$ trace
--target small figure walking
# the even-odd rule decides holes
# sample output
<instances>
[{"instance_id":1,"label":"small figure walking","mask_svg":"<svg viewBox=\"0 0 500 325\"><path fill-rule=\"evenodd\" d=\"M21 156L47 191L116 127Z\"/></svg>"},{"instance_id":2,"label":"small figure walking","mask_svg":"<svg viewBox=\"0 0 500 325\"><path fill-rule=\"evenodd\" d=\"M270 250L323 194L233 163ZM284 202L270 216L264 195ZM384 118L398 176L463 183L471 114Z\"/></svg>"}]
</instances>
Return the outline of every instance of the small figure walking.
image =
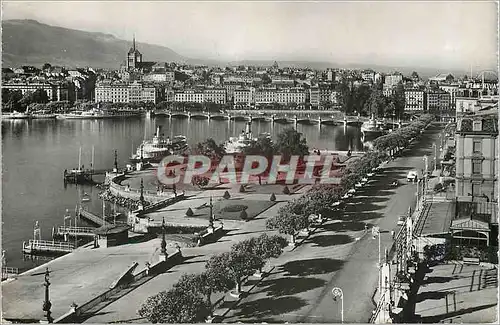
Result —
<instances>
[{"instance_id":1,"label":"small figure walking","mask_svg":"<svg viewBox=\"0 0 500 325\"><path fill-rule=\"evenodd\" d=\"M391 236L394 241L395 236L395 232L393 229L391 232Z\"/></svg>"}]
</instances>

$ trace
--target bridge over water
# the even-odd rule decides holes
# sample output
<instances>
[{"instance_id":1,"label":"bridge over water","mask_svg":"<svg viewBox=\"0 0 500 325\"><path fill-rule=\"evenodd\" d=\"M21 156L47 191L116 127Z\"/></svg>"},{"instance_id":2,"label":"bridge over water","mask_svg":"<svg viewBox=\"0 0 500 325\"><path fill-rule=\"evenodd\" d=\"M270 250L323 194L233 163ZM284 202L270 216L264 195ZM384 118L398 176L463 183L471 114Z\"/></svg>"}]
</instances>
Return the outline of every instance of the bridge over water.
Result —
<instances>
[{"instance_id":1,"label":"bridge over water","mask_svg":"<svg viewBox=\"0 0 500 325\"><path fill-rule=\"evenodd\" d=\"M261 121L273 123L290 124L306 124L329 125L348 125L359 126L368 119L367 117L353 116L347 116L339 111L332 111L310 110L306 111L288 110L234 110L221 113L183 111L157 110L153 115L160 116L166 116L170 118L204 119L213 120L244 121Z\"/></svg>"}]
</instances>

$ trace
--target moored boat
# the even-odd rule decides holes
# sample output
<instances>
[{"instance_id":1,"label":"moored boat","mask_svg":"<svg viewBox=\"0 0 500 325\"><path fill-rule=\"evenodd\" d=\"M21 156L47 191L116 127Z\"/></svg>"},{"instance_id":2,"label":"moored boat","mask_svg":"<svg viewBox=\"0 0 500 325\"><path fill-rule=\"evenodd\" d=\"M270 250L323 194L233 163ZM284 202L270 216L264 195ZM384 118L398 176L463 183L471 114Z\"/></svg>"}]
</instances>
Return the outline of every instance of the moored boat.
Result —
<instances>
[{"instance_id":1,"label":"moored boat","mask_svg":"<svg viewBox=\"0 0 500 325\"><path fill-rule=\"evenodd\" d=\"M14 111L15 112L4 114L2 114L2 119L26 119L30 118L30 114Z\"/></svg>"},{"instance_id":2,"label":"moored boat","mask_svg":"<svg viewBox=\"0 0 500 325\"><path fill-rule=\"evenodd\" d=\"M161 134L161 126L158 126L156 133L152 139L143 141L141 145L137 148L136 153L130 159L131 162L136 163L141 161L152 163L159 163L165 156L172 155L181 155L186 154L189 150L186 137L182 135L175 136L171 139Z\"/></svg>"}]
</instances>

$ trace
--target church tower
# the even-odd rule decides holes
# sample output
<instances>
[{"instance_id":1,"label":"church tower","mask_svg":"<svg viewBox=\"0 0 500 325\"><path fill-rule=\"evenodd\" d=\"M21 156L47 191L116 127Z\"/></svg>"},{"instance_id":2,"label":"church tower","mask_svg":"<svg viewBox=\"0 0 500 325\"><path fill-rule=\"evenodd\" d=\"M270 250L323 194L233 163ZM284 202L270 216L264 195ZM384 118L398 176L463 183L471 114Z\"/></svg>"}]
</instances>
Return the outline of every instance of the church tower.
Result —
<instances>
[{"instance_id":1,"label":"church tower","mask_svg":"<svg viewBox=\"0 0 500 325\"><path fill-rule=\"evenodd\" d=\"M135 69L139 67L139 63L143 62L142 61L142 54L136 49L135 36L134 34L133 41L133 45L128 52L127 57L127 70Z\"/></svg>"}]
</instances>

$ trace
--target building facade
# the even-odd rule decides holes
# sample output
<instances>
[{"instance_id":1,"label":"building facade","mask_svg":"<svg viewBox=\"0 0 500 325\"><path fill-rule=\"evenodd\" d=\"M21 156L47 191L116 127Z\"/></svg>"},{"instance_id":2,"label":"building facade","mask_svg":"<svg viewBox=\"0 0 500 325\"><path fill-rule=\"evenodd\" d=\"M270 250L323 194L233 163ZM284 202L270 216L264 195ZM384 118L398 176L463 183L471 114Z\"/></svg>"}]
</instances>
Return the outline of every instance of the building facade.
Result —
<instances>
[{"instance_id":1,"label":"building facade","mask_svg":"<svg viewBox=\"0 0 500 325\"><path fill-rule=\"evenodd\" d=\"M444 91L432 91L427 93L427 98L426 102L427 102L426 106L428 111L435 112L449 111L450 109L450 104L451 98L450 94Z\"/></svg>"},{"instance_id":2,"label":"building facade","mask_svg":"<svg viewBox=\"0 0 500 325\"><path fill-rule=\"evenodd\" d=\"M255 90L252 88L239 88L234 91L234 104L238 105L243 105L250 106L250 105L255 103L255 99L254 94L255 96Z\"/></svg>"},{"instance_id":3,"label":"building facade","mask_svg":"<svg viewBox=\"0 0 500 325\"><path fill-rule=\"evenodd\" d=\"M157 103L157 89L153 86L138 82L129 83L123 82L115 82L105 81L97 84L95 91L95 102L129 103L134 102L146 102Z\"/></svg>"},{"instance_id":4,"label":"building facade","mask_svg":"<svg viewBox=\"0 0 500 325\"><path fill-rule=\"evenodd\" d=\"M225 88L208 88L204 90L204 102L208 102L220 104L226 104L227 92Z\"/></svg>"},{"instance_id":5,"label":"building facade","mask_svg":"<svg viewBox=\"0 0 500 325\"><path fill-rule=\"evenodd\" d=\"M421 90L406 90L405 93L405 110L410 111L422 111L426 110L426 96L425 92Z\"/></svg>"},{"instance_id":6,"label":"building facade","mask_svg":"<svg viewBox=\"0 0 500 325\"><path fill-rule=\"evenodd\" d=\"M204 101L204 92L199 90L195 90L190 89L188 90L175 91L174 100L176 102L190 102L203 103Z\"/></svg>"},{"instance_id":7,"label":"building facade","mask_svg":"<svg viewBox=\"0 0 500 325\"><path fill-rule=\"evenodd\" d=\"M73 101L75 98L75 88L73 83L63 83L59 82L55 83L51 82L18 82L15 81L2 84L2 88L13 90L13 91L18 90L24 95L29 92L33 92L39 89L41 89L45 91L50 102L51 101L62 101L66 100Z\"/></svg>"},{"instance_id":8,"label":"building facade","mask_svg":"<svg viewBox=\"0 0 500 325\"><path fill-rule=\"evenodd\" d=\"M457 122L456 143L456 195L457 201L476 202L498 202L497 198L498 194L498 108L488 115L477 115L460 117Z\"/></svg>"}]
</instances>

